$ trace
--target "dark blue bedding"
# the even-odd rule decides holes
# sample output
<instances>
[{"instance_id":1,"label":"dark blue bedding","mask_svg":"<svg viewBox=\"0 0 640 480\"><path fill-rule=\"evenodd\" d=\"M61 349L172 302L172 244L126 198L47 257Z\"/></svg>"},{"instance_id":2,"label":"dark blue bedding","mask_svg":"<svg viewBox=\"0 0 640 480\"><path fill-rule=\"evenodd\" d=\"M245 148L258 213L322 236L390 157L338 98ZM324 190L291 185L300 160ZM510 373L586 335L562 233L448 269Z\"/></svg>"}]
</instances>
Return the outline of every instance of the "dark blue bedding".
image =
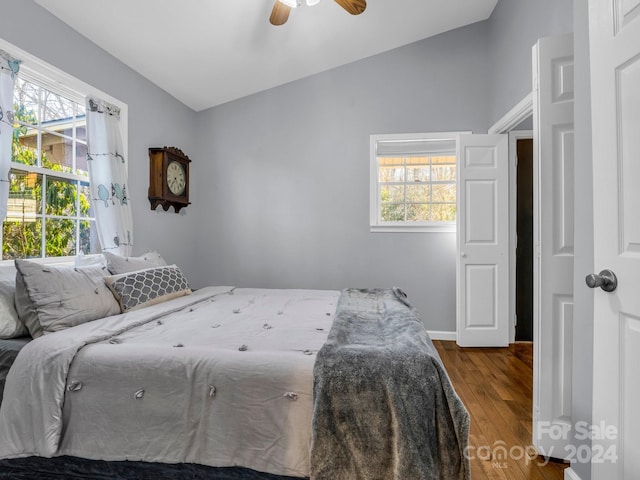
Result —
<instances>
[{"instance_id":1,"label":"dark blue bedding","mask_svg":"<svg viewBox=\"0 0 640 480\"><path fill-rule=\"evenodd\" d=\"M166 464L122 461L116 462L97 461L65 456L52 458L32 457L8 460L0 460L0 479L8 480L160 480L300 480L293 477L285 477L258 472L249 469L237 467L217 468L191 464Z\"/></svg>"}]
</instances>

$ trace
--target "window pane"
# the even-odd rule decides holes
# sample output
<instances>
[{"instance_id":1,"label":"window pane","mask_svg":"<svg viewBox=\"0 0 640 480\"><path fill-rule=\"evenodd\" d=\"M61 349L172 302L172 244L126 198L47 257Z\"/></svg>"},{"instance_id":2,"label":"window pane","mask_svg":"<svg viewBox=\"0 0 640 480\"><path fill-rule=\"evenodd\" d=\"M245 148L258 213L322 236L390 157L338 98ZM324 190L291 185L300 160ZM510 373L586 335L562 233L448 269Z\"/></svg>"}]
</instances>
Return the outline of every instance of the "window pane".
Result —
<instances>
[{"instance_id":1,"label":"window pane","mask_svg":"<svg viewBox=\"0 0 640 480\"><path fill-rule=\"evenodd\" d=\"M86 129L86 120L84 116L80 117L79 117L75 120L77 121L76 126L76 139L80 141L81 142L86 144L87 140Z\"/></svg>"},{"instance_id":2,"label":"window pane","mask_svg":"<svg viewBox=\"0 0 640 480\"><path fill-rule=\"evenodd\" d=\"M395 222L404 221L405 219L405 204L394 204L386 203L381 206L381 221Z\"/></svg>"},{"instance_id":3,"label":"window pane","mask_svg":"<svg viewBox=\"0 0 640 480\"><path fill-rule=\"evenodd\" d=\"M435 157L431 157L431 159L432 163L437 164L451 164L455 165L456 163L456 156L433 156Z\"/></svg>"},{"instance_id":4,"label":"window pane","mask_svg":"<svg viewBox=\"0 0 640 480\"><path fill-rule=\"evenodd\" d=\"M430 169L427 165L423 167L407 167L407 182L425 182L430 180Z\"/></svg>"},{"instance_id":5,"label":"window pane","mask_svg":"<svg viewBox=\"0 0 640 480\"><path fill-rule=\"evenodd\" d=\"M76 214L76 186L74 181L59 179L48 176L46 190L46 213L49 215L59 215L70 216Z\"/></svg>"},{"instance_id":6,"label":"window pane","mask_svg":"<svg viewBox=\"0 0 640 480\"><path fill-rule=\"evenodd\" d=\"M75 246L76 234L76 221L72 219L46 219L45 229L46 241L46 256L71 256L76 254Z\"/></svg>"},{"instance_id":7,"label":"window pane","mask_svg":"<svg viewBox=\"0 0 640 480\"><path fill-rule=\"evenodd\" d=\"M379 182L404 182L404 159L401 157L378 157L378 172Z\"/></svg>"},{"instance_id":8,"label":"window pane","mask_svg":"<svg viewBox=\"0 0 640 480\"><path fill-rule=\"evenodd\" d=\"M383 203L390 202L396 203L405 201L404 194L404 185L383 185L381 188L381 200Z\"/></svg>"},{"instance_id":9,"label":"window pane","mask_svg":"<svg viewBox=\"0 0 640 480\"><path fill-rule=\"evenodd\" d=\"M43 127L57 131L67 128L71 128L72 122L74 115L74 102L50 91L43 89L42 93L43 97L43 114L42 123Z\"/></svg>"},{"instance_id":10,"label":"window pane","mask_svg":"<svg viewBox=\"0 0 640 480\"><path fill-rule=\"evenodd\" d=\"M83 120L86 114L86 111L85 106L86 105L77 103L76 106L76 118L77 116L79 120ZM85 123L83 122L82 122L83 124Z\"/></svg>"},{"instance_id":11,"label":"window pane","mask_svg":"<svg viewBox=\"0 0 640 480\"><path fill-rule=\"evenodd\" d=\"M430 221L430 204L411 204L407 206L407 221Z\"/></svg>"},{"instance_id":12,"label":"window pane","mask_svg":"<svg viewBox=\"0 0 640 480\"><path fill-rule=\"evenodd\" d=\"M433 196L432 201L440 203L455 203L456 199L456 184L432 184Z\"/></svg>"},{"instance_id":13,"label":"window pane","mask_svg":"<svg viewBox=\"0 0 640 480\"><path fill-rule=\"evenodd\" d=\"M452 165L432 165L432 181L455 181L456 177L456 164Z\"/></svg>"},{"instance_id":14,"label":"window pane","mask_svg":"<svg viewBox=\"0 0 640 480\"><path fill-rule=\"evenodd\" d=\"M408 202L423 203L427 203L430 201L431 185L424 185L418 184L416 185L407 185L406 188L407 189L406 200Z\"/></svg>"},{"instance_id":15,"label":"window pane","mask_svg":"<svg viewBox=\"0 0 640 480\"><path fill-rule=\"evenodd\" d=\"M378 165L381 166L404 166L404 158L400 157L378 157Z\"/></svg>"},{"instance_id":16,"label":"window pane","mask_svg":"<svg viewBox=\"0 0 640 480\"><path fill-rule=\"evenodd\" d=\"M80 250L85 254L91 254L100 253L100 249L95 221L81 220L80 223Z\"/></svg>"},{"instance_id":17,"label":"window pane","mask_svg":"<svg viewBox=\"0 0 640 480\"><path fill-rule=\"evenodd\" d=\"M433 204L432 207L432 221L441 221L452 222L456 220L456 204Z\"/></svg>"},{"instance_id":18,"label":"window pane","mask_svg":"<svg viewBox=\"0 0 640 480\"><path fill-rule=\"evenodd\" d=\"M392 167L387 166L379 167L379 182L385 183L392 182L404 182L404 167L400 166Z\"/></svg>"},{"instance_id":19,"label":"window pane","mask_svg":"<svg viewBox=\"0 0 640 480\"><path fill-rule=\"evenodd\" d=\"M36 215L42 213L42 204L41 200L42 190L42 176L38 174L12 169L10 176L10 187L8 203L7 220L18 221L35 221Z\"/></svg>"},{"instance_id":20,"label":"window pane","mask_svg":"<svg viewBox=\"0 0 640 480\"><path fill-rule=\"evenodd\" d=\"M76 170L75 172L77 175L88 176L87 153L87 148L86 144L78 143L76 145Z\"/></svg>"},{"instance_id":21,"label":"window pane","mask_svg":"<svg viewBox=\"0 0 640 480\"><path fill-rule=\"evenodd\" d=\"M430 162L429 161L429 157L408 157L406 160L407 165L410 166L415 166L424 165L428 166Z\"/></svg>"},{"instance_id":22,"label":"window pane","mask_svg":"<svg viewBox=\"0 0 640 480\"><path fill-rule=\"evenodd\" d=\"M35 219L35 220L17 221L6 220L3 224L3 260L8 260L18 258L26 258L41 257L41 242L42 226L41 219Z\"/></svg>"},{"instance_id":23,"label":"window pane","mask_svg":"<svg viewBox=\"0 0 640 480\"><path fill-rule=\"evenodd\" d=\"M42 146L41 159L43 167L59 171L63 171L68 173L72 173L73 163L73 141L56 135L50 134L45 132L42 136Z\"/></svg>"},{"instance_id":24,"label":"window pane","mask_svg":"<svg viewBox=\"0 0 640 480\"><path fill-rule=\"evenodd\" d=\"M40 88L30 83L25 81L18 77L15 81L14 91L15 117L16 123L31 125L37 125L39 122L39 102Z\"/></svg>"},{"instance_id":25,"label":"window pane","mask_svg":"<svg viewBox=\"0 0 640 480\"><path fill-rule=\"evenodd\" d=\"M15 129L14 130L14 139L16 135L19 139L12 141L12 161L15 162L28 165L37 165L37 135L32 135L28 134L28 127L20 127Z\"/></svg>"},{"instance_id":26,"label":"window pane","mask_svg":"<svg viewBox=\"0 0 640 480\"><path fill-rule=\"evenodd\" d=\"M79 215L83 217L94 217L93 206L91 200L91 195L89 185L90 184L82 182L80 185L79 194L79 200L80 210Z\"/></svg>"}]
</instances>

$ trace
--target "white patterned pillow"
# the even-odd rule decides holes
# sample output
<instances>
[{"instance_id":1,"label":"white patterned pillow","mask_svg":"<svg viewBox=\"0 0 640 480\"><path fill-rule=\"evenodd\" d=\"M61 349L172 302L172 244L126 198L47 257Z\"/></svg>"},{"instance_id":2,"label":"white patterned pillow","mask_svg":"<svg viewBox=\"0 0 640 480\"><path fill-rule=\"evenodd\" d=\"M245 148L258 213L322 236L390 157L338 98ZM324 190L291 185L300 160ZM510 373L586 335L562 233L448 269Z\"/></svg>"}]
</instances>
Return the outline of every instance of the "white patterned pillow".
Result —
<instances>
[{"instance_id":1,"label":"white patterned pillow","mask_svg":"<svg viewBox=\"0 0 640 480\"><path fill-rule=\"evenodd\" d=\"M104 280L118 301L123 312L155 304L192 293L185 277L176 265L171 265L144 269L119 275L107 276Z\"/></svg>"}]
</instances>

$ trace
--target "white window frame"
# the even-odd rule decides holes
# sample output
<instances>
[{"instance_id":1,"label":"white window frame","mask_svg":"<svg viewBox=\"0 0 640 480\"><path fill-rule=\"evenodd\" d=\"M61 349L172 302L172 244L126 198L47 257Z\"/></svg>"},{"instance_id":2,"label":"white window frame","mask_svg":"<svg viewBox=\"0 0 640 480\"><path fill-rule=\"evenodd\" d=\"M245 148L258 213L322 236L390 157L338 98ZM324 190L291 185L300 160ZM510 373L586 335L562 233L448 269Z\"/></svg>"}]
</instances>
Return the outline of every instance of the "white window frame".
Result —
<instances>
[{"instance_id":1,"label":"white window frame","mask_svg":"<svg viewBox=\"0 0 640 480\"><path fill-rule=\"evenodd\" d=\"M458 168L457 149L459 134L472 133L463 131L454 132L417 133L407 134L376 134L370 136L370 232L456 232L456 222L431 221L427 222L383 222L380 217L381 207L377 146L379 142L399 142L432 141L453 141L455 146L452 152L456 157L456 164ZM425 155L433 153L425 150Z\"/></svg>"},{"instance_id":2,"label":"white window frame","mask_svg":"<svg viewBox=\"0 0 640 480\"><path fill-rule=\"evenodd\" d=\"M85 104L85 98L91 96L100 98L114 105L120 109L120 120L122 127L122 137L124 156L128 159L128 108L127 104L88 84L6 41L0 38L0 49L5 51L10 55L21 60L20 71L18 76L24 79L81 104ZM12 162L10 168L25 171L31 171L47 175L49 170L36 166L31 166L20 163ZM45 251L42 247L42 257L30 260L46 261L43 263L64 263L73 261L74 257L44 257ZM89 178L63 172L55 172L54 176L71 180L78 180L89 183ZM13 260L0 260L0 265L7 263L13 263ZM0 241L3 233L0 229ZM43 224L45 218L43 210Z\"/></svg>"}]
</instances>

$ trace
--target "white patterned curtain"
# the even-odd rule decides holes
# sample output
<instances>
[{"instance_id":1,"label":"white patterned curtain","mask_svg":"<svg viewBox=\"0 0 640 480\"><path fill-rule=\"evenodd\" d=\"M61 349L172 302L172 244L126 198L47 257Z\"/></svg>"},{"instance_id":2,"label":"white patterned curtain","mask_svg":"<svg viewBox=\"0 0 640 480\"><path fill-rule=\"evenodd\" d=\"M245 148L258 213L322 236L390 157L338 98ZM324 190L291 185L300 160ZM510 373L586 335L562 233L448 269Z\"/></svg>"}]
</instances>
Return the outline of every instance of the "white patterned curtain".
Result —
<instances>
[{"instance_id":1,"label":"white patterned curtain","mask_svg":"<svg viewBox=\"0 0 640 480\"><path fill-rule=\"evenodd\" d=\"M133 223L128 194L127 160L124 155L122 140L119 108L97 98L87 98L86 106L87 118L88 168L91 187L92 204L95 213L98 235L102 250L128 256L132 255L133 237Z\"/></svg>"},{"instance_id":2,"label":"white patterned curtain","mask_svg":"<svg viewBox=\"0 0 640 480\"><path fill-rule=\"evenodd\" d=\"M7 212L7 206L10 187L10 182L9 175L11 167L14 109L13 93L15 77L18 73L21 61L12 57L2 50L0 50L0 218L0 222L5 219Z\"/></svg>"}]
</instances>

